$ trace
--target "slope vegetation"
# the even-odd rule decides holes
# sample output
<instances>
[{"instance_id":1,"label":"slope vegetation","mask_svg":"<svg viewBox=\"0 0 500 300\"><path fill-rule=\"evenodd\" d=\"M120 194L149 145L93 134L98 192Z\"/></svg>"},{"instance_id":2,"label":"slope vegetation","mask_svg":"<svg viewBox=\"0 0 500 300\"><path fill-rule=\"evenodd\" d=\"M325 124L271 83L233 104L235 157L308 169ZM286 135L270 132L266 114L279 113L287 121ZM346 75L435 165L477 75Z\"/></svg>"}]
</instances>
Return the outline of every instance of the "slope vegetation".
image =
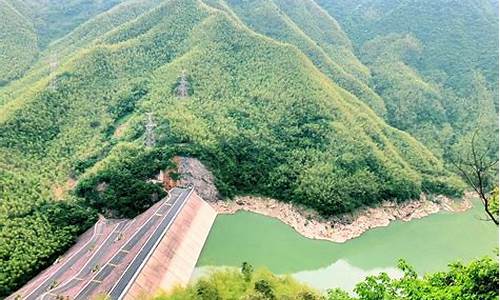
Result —
<instances>
[{"instance_id":1,"label":"slope vegetation","mask_svg":"<svg viewBox=\"0 0 500 300\"><path fill-rule=\"evenodd\" d=\"M27 19L6 0L0 0L0 18L2 21L0 24L0 87L13 79L20 77L25 70L29 67L36 57L38 51L37 40L37 36L31 20Z\"/></svg>"},{"instance_id":2,"label":"slope vegetation","mask_svg":"<svg viewBox=\"0 0 500 300\"><path fill-rule=\"evenodd\" d=\"M331 36L309 37L305 32L314 32L314 23L301 24L298 13L284 2L261 1L266 11L274 16L269 19L263 15L247 16L238 3L169 0L160 3L126 2L83 24L51 47L71 50L61 51L58 68L48 74L46 65L39 62L23 77L0 90L0 184L0 270L1 293L6 295L56 258L96 217L96 212L116 216L132 216L151 203L160 190L145 181L170 164L168 159L176 154L197 156L210 166L216 176L218 188L227 197L240 193L259 194L306 205L326 215L349 211L364 205L372 205L386 199L401 201L419 196L421 192L460 195L461 182L444 168L443 161L407 133L389 126L370 108L376 104L335 76L332 68L380 100L365 82L370 76L363 65L351 55L337 59L341 52L350 50L349 42L340 30ZM144 149L146 115L154 113L156 147ZM304 1L303 10L321 15L316 22L327 22L332 29L338 25L311 1ZM189 82L188 97L176 97L179 78L184 71ZM280 33L261 31L268 20L275 20ZM287 12L287 17L274 17L276 7ZM351 74L344 70L351 64L356 66ZM253 17L262 21L252 23Z\"/></svg>"},{"instance_id":3,"label":"slope vegetation","mask_svg":"<svg viewBox=\"0 0 500 300\"><path fill-rule=\"evenodd\" d=\"M120 0L91 1L87 0L58 1L52 0L42 1L0 0L0 33L0 80L0 87L15 79L20 78L36 61L43 50L53 41L72 31L79 25L99 14L110 9L122 1Z\"/></svg>"},{"instance_id":4,"label":"slope vegetation","mask_svg":"<svg viewBox=\"0 0 500 300\"><path fill-rule=\"evenodd\" d=\"M317 0L319 4L340 22L350 37L361 60L372 72L373 89L383 98L387 111L385 118L389 124L410 133L427 146L437 155L449 161L455 156L456 145L469 143L469 133L477 130L494 149L498 143L498 13L498 1L478 0L456 1L389 1L385 0L339 1Z\"/></svg>"},{"instance_id":5,"label":"slope vegetation","mask_svg":"<svg viewBox=\"0 0 500 300\"><path fill-rule=\"evenodd\" d=\"M244 2L238 1L219 2L216 6L221 7L255 31L276 40L296 46L324 73L343 88L357 96L374 110L381 115L385 115L385 107L382 99L370 89L366 83L370 76L368 69L358 61L352 52L352 46L344 33L335 21L328 16L323 10L312 2L306 1L296 1L295 3L288 1L257 0Z\"/></svg>"},{"instance_id":6,"label":"slope vegetation","mask_svg":"<svg viewBox=\"0 0 500 300\"><path fill-rule=\"evenodd\" d=\"M419 60L412 61L412 65L426 74L445 72L445 77L441 79L447 84L459 89L467 87L466 81L471 78L471 71L477 69L481 70L494 87L498 80L498 1L480 0L455 1L375 0L350 1L346 0L335 1L317 0L323 7L342 24L344 29L348 32L352 41L360 47L367 41L379 36L392 33L401 34L411 34L424 43L423 52Z\"/></svg>"}]
</instances>

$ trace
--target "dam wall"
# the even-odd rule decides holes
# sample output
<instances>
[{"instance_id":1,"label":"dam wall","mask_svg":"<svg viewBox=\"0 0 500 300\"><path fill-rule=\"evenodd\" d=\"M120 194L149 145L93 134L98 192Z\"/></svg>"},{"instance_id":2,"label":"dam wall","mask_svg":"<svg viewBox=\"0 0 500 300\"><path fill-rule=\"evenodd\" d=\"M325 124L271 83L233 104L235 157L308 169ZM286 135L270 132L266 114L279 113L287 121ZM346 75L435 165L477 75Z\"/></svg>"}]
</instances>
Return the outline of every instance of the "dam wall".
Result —
<instances>
[{"instance_id":1,"label":"dam wall","mask_svg":"<svg viewBox=\"0 0 500 300\"><path fill-rule=\"evenodd\" d=\"M145 296L154 294L160 290L167 291L178 285L184 285L188 283L209 232L217 214L214 209L194 192L192 192L189 197L184 207L175 220L171 227L159 243L153 254L145 264L123 299L131 300L134 299L141 299Z\"/></svg>"},{"instance_id":2,"label":"dam wall","mask_svg":"<svg viewBox=\"0 0 500 300\"><path fill-rule=\"evenodd\" d=\"M160 290L168 290L177 285L183 285L188 283L206 239L216 216L215 210L206 202L198 196L193 188L172 188L166 197L132 220L112 220L101 218L93 227L83 234L75 245L52 265L6 299L47 300L70 299L77 300L87 300L105 297L112 300L149 298Z\"/></svg>"}]
</instances>

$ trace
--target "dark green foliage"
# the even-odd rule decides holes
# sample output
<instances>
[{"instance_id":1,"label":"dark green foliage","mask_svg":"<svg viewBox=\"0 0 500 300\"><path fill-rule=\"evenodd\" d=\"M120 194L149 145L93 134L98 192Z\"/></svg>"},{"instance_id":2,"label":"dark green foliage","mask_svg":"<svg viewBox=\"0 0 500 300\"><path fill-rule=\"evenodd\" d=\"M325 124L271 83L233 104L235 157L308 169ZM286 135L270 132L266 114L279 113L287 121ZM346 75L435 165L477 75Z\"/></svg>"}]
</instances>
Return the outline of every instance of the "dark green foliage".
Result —
<instances>
[{"instance_id":1,"label":"dark green foliage","mask_svg":"<svg viewBox=\"0 0 500 300\"><path fill-rule=\"evenodd\" d=\"M147 86L147 82L143 81L137 83L133 85L131 91L125 95L120 97L117 102L115 106L109 108L109 112L113 115L115 119L119 119L133 112L136 106L136 103L142 98L147 95L148 91Z\"/></svg>"},{"instance_id":2,"label":"dark green foliage","mask_svg":"<svg viewBox=\"0 0 500 300\"><path fill-rule=\"evenodd\" d=\"M130 218L135 216L151 206L157 201L165 196L166 194L161 185L147 182L148 179L152 178L159 173L159 171L173 166L170 160L171 154L163 149L147 149L128 146L121 146L113 151L103 162L104 166L96 166L96 170L80 180L75 190L76 195L84 198L87 205L96 209L103 214L115 217L126 217Z\"/></svg>"},{"instance_id":3,"label":"dark green foliage","mask_svg":"<svg viewBox=\"0 0 500 300\"><path fill-rule=\"evenodd\" d=\"M205 281L201 280L196 283L195 289L196 291L196 295L195 299L200 300L220 300L221 298L216 288Z\"/></svg>"},{"instance_id":4,"label":"dark green foliage","mask_svg":"<svg viewBox=\"0 0 500 300\"><path fill-rule=\"evenodd\" d=\"M312 1L250 0L252 1L226 1L231 8L231 14L236 14L240 20L257 32L270 37L276 40L286 42L299 48L315 65L319 69L341 87L352 93L367 104L375 111L381 115L385 115L385 107L382 99L367 86L366 82L370 76L367 68L363 66L352 52L352 46L346 35L334 20Z\"/></svg>"},{"instance_id":5,"label":"dark green foliage","mask_svg":"<svg viewBox=\"0 0 500 300\"><path fill-rule=\"evenodd\" d=\"M51 264L61 254L75 242L75 238L96 221L97 216L94 211L88 209L76 203L47 202L33 207L30 212L17 216L13 216L6 220L1 219L0 236L0 278L0 295L7 295L11 293L23 283L27 281L41 270Z\"/></svg>"},{"instance_id":6,"label":"dark green foliage","mask_svg":"<svg viewBox=\"0 0 500 300\"><path fill-rule=\"evenodd\" d=\"M411 62L417 69L427 74L438 70L446 74L444 82L458 89L462 89L466 86L472 72L478 69L484 72L494 88L498 80L498 1L480 0L473 0L452 2L448 1L410 1L364 0L355 2L347 0L336 1L321 0L317 1L340 22L353 42L359 46L374 38L392 33L401 34L411 34L423 43L423 54Z\"/></svg>"},{"instance_id":7,"label":"dark green foliage","mask_svg":"<svg viewBox=\"0 0 500 300\"><path fill-rule=\"evenodd\" d=\"M499 216L499 187L497 186L491 191L490 196L491 197L487 200L489 201L488 206L490 207L488 207L491 212L497 216Z\"/></svg>"},{"instance_id":8,"label":"dark green foliage","mask_svg":"<svg viewBox=\"0 0 500 300\"><path fill-rule=\"evenodd\" d=\"M321 298L317 296L317 295L310 291L305 291L301 293L300 292L297 296L297 299L304 300L318 300Z\"/></svg>"},{"instance_id":9,"label":"dark green foliage","mask_svg":"<svg viewBox=\"0 0 500 300\"><path fill-rule=\"evenodd\" d=\"M372 71L372 86L383 99L387 110L385 117L388 123L413 135L437 155L449 160L454 145L469 132L487 126L498 133L498 13L498 1L478 0L454 1L395 1L383 0L339 1L319 0L318 3L340 22L357 49L360 58ZM493 139L488 142L493 144L497 140Z\"/></svg>"},{"instance_id":10,"label":"dark green foliage","mask_svg":"<svg viewBox=\"0 0 500 300\"><path fill-rule=\"evenodd\" d=\"M252 265L246 262L243 262L241 268L241 272L245 280L245 281L249 282L251 280L252 276L252 274L254 270Z\"/></svg>"},{"instance_id":11,"label":"dark green foliage","mask_svg":"<svg viewBox=\"0 0 500 300\"><path fill-rule=\"evenodd\" d=\"M263 299L268 300L272 300L276 299L276 297L272 287L271 283L263 279L260 280L256 282L255 281L254 288L255 290Z\"/></svg>"},{"instance_id":12,"label":"dark green foliage","mask_svg":"<svg viewBox=\"0 0 500 300\"><path fill-rule=\"evenodd\" d=\"M373 23L366 20L348 24L345 17L351 1L328 1L334 5L347 6L334 11L320 0L330 15L312 0L203 1L181 0L130 1L117 5L118 1L66 1L60 8L57 1L30 1L0 0L0 15L7 33L0 43L0 56L13 64L0 63L0 95L0 241L2 252L16 255L2 262L8 271L0 277L3 294L11 291L53 260L96 217L93 209L84 209L74 195L81 195L84 204L109 215L132 216L147 208L164 194L160 187L147 182L159 169L170 167L169 159L175 154L196 156L209 166L223 195L258 194L305 205L327 215L348 211L388 199L402 201L419 196L421 192L460 195L464 184L446 168L443 158L448 160L470 131L479 126L495 134L497 107L492 100L498 93L495 83L492 56L497 52L483 36L490 36L490 13L474 26L487 28L465 38L486 47L477 53L454 51L447 57L441 43L451 40L449 33L438 32L439 38L426 39L424 32L434 35L436 8L439 4L430 3L432 22L422 17L426 12L419 6L416 32L381 31L393 16L379 15L383 20L364 34L362 26ZM158 149L143 150L145 113L153 112ZM172 91L183 69L189 77L190 95L180 101ZM58 67L49 76L47 62L53 52L59 57ZM79 180L75 194L68 193L67 182ZM472 8L468 0L464 5L446 6L445 10ZM392 2L386 1L377 11L391 11ZM20 245L16 235L32 241L29 246ZM15 11L33 13L25 18L15 18ZM404 0L398 9L418 5ZM37 44L48 48L39 58ZM82 225L60 216L66 212ZM463 55L468 58L455 65L452 61ZM253 294L255 274L247 287ZM358 39L343 32L362 32ZM470 15L467 20L453 18L454 22L469 24ZM60 221L52 225L49 216L56 215ZM55 197L70 206L54 205ZM276 297L280 297L278 285L272 281ZM390 127L381 117L406 132ZM338 14L344 29L333 19ZM48 30L40 36L40 25ZM55 88L48 88L54 76ZM373 11L361 9L374 18ZM52 44L47 43L70 32ZM415 135L426 147L410 136Z\"/></svg>"}]
</instances>

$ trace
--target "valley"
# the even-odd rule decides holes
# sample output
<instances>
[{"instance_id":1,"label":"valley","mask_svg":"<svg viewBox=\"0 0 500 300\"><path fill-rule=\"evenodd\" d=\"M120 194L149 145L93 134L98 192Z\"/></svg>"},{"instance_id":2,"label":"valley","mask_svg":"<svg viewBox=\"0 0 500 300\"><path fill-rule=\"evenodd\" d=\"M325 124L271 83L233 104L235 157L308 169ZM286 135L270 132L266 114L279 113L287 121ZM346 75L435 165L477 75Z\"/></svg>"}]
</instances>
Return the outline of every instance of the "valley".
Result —
<instances>
[{"instance_id":1,"label":"valley","mask_svg":"<svg viewBox=\"0 0 500 300\"><path fill-rule=\"evenodd\" d=\"M0 0L0 298L8 297L58 263L58 259L106 219L111 223L134 220L154 208L176 188L193 187L201 198L229 215L219 215L198 264L201 268L211 266L241 266L241 270L210 274L172 295L159 295L171 300L199 299L262 299L349 300L351 296L363 299L417 300L425 295L432 299L494 299L498 294L498 253L491 254L498 242L498 82L498 0L115 0ZM351 290L356 280L360 288L350 296L344 291L324 292L328 286ZM44 282L36 294L47 295L56 287ZM400 280L383 274L363 279L364 275L386 271L395 276L398 269ZM292 278L304 281L323 291L310 290ZM129 260L119 260L114 270L124 270ZM151 284L144 298L156 298ZM133 264L148 264L148 254ZM238 209L261 213L285 221L280 221ZM80 260L92 254L80 252ZM85 279L93 278L86 268ZM306 239L299 234L324 241ZM407 257L408 263L396 261Z\"/></svg>"}]
</instances>

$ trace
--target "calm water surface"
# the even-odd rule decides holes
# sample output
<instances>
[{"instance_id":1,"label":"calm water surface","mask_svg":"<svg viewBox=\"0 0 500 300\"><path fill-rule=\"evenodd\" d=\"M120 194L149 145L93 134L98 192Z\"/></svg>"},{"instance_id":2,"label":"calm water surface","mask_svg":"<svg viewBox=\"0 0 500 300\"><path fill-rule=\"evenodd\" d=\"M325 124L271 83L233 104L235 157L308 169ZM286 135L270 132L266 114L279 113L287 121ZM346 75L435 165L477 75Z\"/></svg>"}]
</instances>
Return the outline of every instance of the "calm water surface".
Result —
<instances>
[{"instance_id":1,"label":"calm water surface","mask_svg":"<svg viewBox=\"0 0 500 300\"><path fill-rule=\"evenodd\" d=\"M498 231L496 225L480 220L484 216L478 204L468 212L455 214L443 212L409 222L395 221L389 226L370 230L358 238L343 243L315 240L302 237L290 227L279 220L248 212L239 212L233 215L218 215L198 262L198 266L193 277L197 277L216 267L229 266L239 267L244 260L256 266L266 266L272 271L279 274L290 273L299 280L321 289L339 287L349 290L367 275L376 274L383 271L395 276L401 273L395 268L398 258L403 258L413 265L420 274L433 271L445 270L448 263L455 261L465 262L484 255L494 255L498 242Z\"/></svg>"}]
</instances>

